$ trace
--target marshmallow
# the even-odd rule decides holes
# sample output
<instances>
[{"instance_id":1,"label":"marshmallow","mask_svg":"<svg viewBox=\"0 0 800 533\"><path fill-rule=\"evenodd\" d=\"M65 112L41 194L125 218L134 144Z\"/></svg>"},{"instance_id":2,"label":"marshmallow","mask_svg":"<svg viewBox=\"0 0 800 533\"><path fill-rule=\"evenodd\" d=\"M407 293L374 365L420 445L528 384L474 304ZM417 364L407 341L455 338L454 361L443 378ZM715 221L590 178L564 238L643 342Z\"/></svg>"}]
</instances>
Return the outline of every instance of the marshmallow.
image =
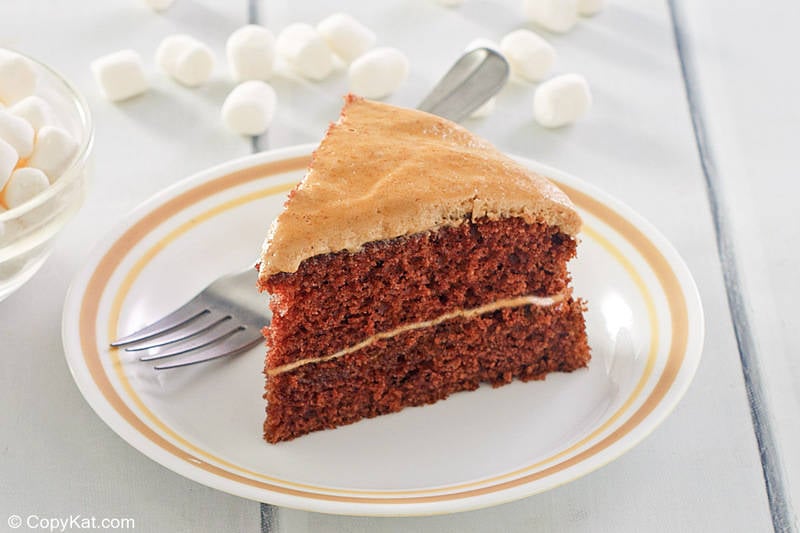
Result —
<instances>
[{"instance_id":1,"label":"marshmallow","mask_svg":"<svg viewBox=\"0 0 800 533\"><path fill-rule=\"evenodd\" d=\"M3 139L15 149L19 158L25 158L31 155L33 149L34 139L34 128L25 120L12 114L6 110L0 110L0 139Z\"/></svg>"},{"instance_id":2,"label":"marshmallow","mask_svg":"<svg viewBox=\"0 0 800 533\"><path fill-rule=\"evenodd\" d=\"M177 65L178 59L182 52L192 46L196 40L191 36L184 34L174 34L164 38L160 43L155 53L155 62L164 73L171 75Z\"/></svg>"},{"instance_id":3,"label":"marshmallow","mask_svg":"<svg viewBox=\"0 0 800 533\"><path fill-rule=\"evenodd\" d=\"M577 23L578 17L578 0L523 0L522 8L524 16L528 19L550 31L561 33L567 32Z\"/></svg>"},{"instance_id":4,"label":"marshmallow","mask_svg":"<svg viewBox=\"0 0 800 533\"><path fill-rule=\"evenodd\" d=\"M40 169L48 176L50 183L55 182L68 167L77 151L79 143L65 130L58 127L46 125L39 130L33 152L28 161L28 165Z\"/></svg>"},{"instance_id":5,"label":"marshmallow","mask_svg":"<svg viewBox=\"0 0 800 533\"><path fill-rule=\"evenodd\" d=\"M520 78L532 81L538 81L544 78L552 68L556 57L555 49L541 37L532 31L521 29L507 34L500 42L501 51L508 61L513 73Z\"/></svg>"},{"instance_id":6,"label":"marshmallow","mask_svg":"<svg viewBox=\"0 0 800 533\"><path fill-rule=\"evenodd\" d=\"M112 102L119 102L138 95L148 90L149 85L144 73L141 57L134 50L124 50L106 55L93 61L91 67L95 80L105 97Z\"/></svg>"},{"instance_id":7,"label":"marshmallow","mask_svg":"<svg viewBox=\"0 0 800 533\"><path fill-rule=\"evenodd\" d=\"M234 88L224 101L222 108L222 120L227 127L236 133L243 135L260 135L268 129L272 121L276 106L276 93L270 85L260 80L250 80L243 83Z\"/></svg>"},{"instance_id":8,"label":"marshmallow","mask_svg":"<svg viewBox=\"0 0 800 533\"><path fill-rule=\"evenodd\" d=\"M592 100L588 84L584 77L577 74L565 74L551 79L541 84L534 93L533 110L535 119L543 126L550 128L559 127L573 122L584 115L589 110Z\"/></svg>"},{"instance_id":9,"label":"marshmallow","mask_svg":"<svg viewBox=\"0 0 800 533\"><path fill-rule=\"evenodd\" d=\"M284 28L277 37L276 44L276 52L285 59L288 64L302 76L314 80L321 80L328 76L333 68L333 57L330 49L320 34L310 25L303 23L294 23Z\"/></svg>"},{"instance_id":10,"label":"marshmallow","mask_svg":"<svg viewBox=\"0 0 800 533\"><path fill-rule=\"evenodd\" d=\"M151 9L157 12L165 11L167 9L174 3L174 0L144 0L146 5Z\"/></svg>"},{"instance_id":11,"label":"marshmallow","mask_svg":"<svg viewBox=\"0 0 800 533\"><path fill-rule=\"evenodd\" d=\"M437 0L439 4L440 4L447 7L457 7L463 4L464 0Z\"/></svg>"},{"instance_id":12,"label":"marshmallow","mask_svg":"<svg viewBox=\"0 0 800 533\"><path fill-rule=\"evenodd\" d=\"M3 189L13 172L18 162L18 154L15 148L1 138L0 139L0 192Z\"/></svg>"},{"instance_id":13,"label":"marshmallow","mask_svg":"<svg viewBox=\"0 0 800 533\"><path fill-rule=\"evenodd\" d=\"M384 47L368 52L354 61L350 66L348 72L351 91L367 98L378 99L387 96L396 90L407 79L409 68L409 62L405 55L397 49Z\"/></svg>"},{"instance_id":14,"label":"marshmallow","mask_svg":"<svg viewBox=\"0 0 800 533\"><path fill-rule=\"evenodd\" d=\"M156 52L155 60L158 66L175 80L188 87L197 87L207 82L213 71L215 60L213 52L207 45L188 35L182 34L175 34L163 39Z\"/></svg>"},{"instance_id":15,"label":"marshmallow","mask_svg":"<svg viewBox=\"0 0 800 533\"><path fill-rule=\"evenodd\" d=\"M44 172L37 168L25 167L14 171L4 191L5 197L5 203L8 208L12 209L30 200L48 188L50 183Z\"/></svg>"},{"instance_id":16,"label":"marshmallow","mask_svg":"<svg viewBox=\"0 0 800 533\"><path fill-rule=\"evenodd\" d=\"M37 74L31 62L26 58L16 53L6 50L0 49L0 100L7 106L12 105L23 98L30 95L34 92L37 81Z\"/></svg>"},{"instance_id":17,"label":"marshmallow","mask_svg":"<svg viewBox=\"0 0 800 533\"><path fill-rule=\"evenodd\" d=\"M327 17L317 25L317 30L333 51L346 63L350 63L371 48L376 43L376 36L374 32L362 24L349 14L337 13Z\"/></svg>"},{"instance_id":18,"label":"marshmallow","mask_svg":"<svg viewBox=\"0 0 800 533\"><path fill-rule=\"evenodd\" d=\"M8 109L9 113L25 120L37 131L43 126L47 124L54 124L58 121L52 108L48 102L38 96L32 95L21 100Z\"/></svg>"},{"instance_id":19,"label":"marshmallow","mask_svg":"<svg viewBox=\"0 0 800 533\"><path fill-rule=\"evenodd\" d=\"M604 8L605 4L605 0L578 0L578 13L583 16L591 16L596 14Z\"/></svg>"},{"instance_id":20,"label":"marshmallow","mask_svg":"<svg viewBox=\"0 0 800 533\"><path fill-rule=\"evenodd\" d=\"M275 52L275 39L271 31L259 25L246 25L233 32L228 39L226 45L226 54L233 79L238 82L250 80L266 80L270 78L273 72L273 67Z\"/></svg>"},{"instance_id":21,"label":"marshmallow","mask_svg":"<svg viewBox=\"0 0 800 533\"><path fill-rule=\"evenodd\" d=\"M496 104L496 99L497 98L493 97L488 100L482 105L470 114L470 118L484 118L492 114L495 108Z\"/></svg>"}]
</instances>

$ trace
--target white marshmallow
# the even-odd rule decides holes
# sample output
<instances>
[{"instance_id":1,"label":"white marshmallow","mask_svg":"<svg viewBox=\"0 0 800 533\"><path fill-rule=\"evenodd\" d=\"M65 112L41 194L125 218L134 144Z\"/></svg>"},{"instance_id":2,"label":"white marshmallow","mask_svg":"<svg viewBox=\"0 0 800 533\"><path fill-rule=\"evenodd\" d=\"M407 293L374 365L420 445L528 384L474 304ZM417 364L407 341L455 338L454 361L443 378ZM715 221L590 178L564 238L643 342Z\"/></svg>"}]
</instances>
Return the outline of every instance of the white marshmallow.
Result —
<instances>
[{"instance_id":1,"label":"white marshmallow","mask_svg":"<svg viewBox=\"0 0 800 533\"><path fill-rule=\"evenodd\" d=\"M33 149L34 139L34 128L25 120L12 114L6 110L0 110L0 139L3 139L15 149L19 158L25 158L31 155Z\"/></svg>"},{"instance_id":2,"label":"white marshmallow","mask_svg":"<svg viewBox=\"0 0 800 533\"><path fill-rule=\"evenodd\" d=\"M148 90L149 84L145 76L141 58L139 54L132 50L121 50L96 59L90 65L96 82L107 99L113 102L123 101L143 93Z\"/></svg>"},{"instance_id":3,"label":"white marshmallow","mask_svg":"<svg viewBox=\"0 0 800 533\"><path fill-rule=\"evenodd\" d=\"M48 188L50 183L44 172L37 168L25 167L14 171L5 189L5 202L8 208L12 209L30 200Z\"/></svg>"},{"instance_id":4,"label":"white marshmallow","mask_svg":"<svg viewBox=\"0 0 800 533\"><path fill-rule=\"evenodd\" d=\"M192 46L196 40L191 36L184 34L174 34L166 37L160 42L155 54L155 62L160 69L165 73L171 76L176 67L178 59L182 52Z\"/></svg>"},{"instance_id":5,"label":"white marshmallow","mask_svg":"<svg viewBox=\"0 0 800 533\"><path fill-rule=\"evenodd\" d=\"M262 26L256 25L246 25L233 32L228 39L226 45L226 53L230 70L234 81L239 82L250 80L267 80L272 76L275 53L275 39L273 33Z\"/></svg>"},{"instance_id":6,"label":"white marshmallow","mask_svg":"<svg viewBox=\"0 0 800 533\"><path fill-rule=\"evenodd\" d=\"M1 191L11 176L18 161L18 155L16 149L1 138L0 139L0 191Z\"/></svg>"},{"instance_id":7,"label":"white marshmallow","mask_svg":"<svg viewBox=\"0 0 800 533\"><path fill-rule=\"evenodd\" d=\"M234 132L243 135L259 135L265 132L271 124L275 111L277 98L274 89L268 84L259 80L249 80L235 87L227 97L222 107L222 120L227 127Z\"/></svg>"},{"instance_id":8,"label":"white marshmallow","mask_svg":"<svg viewBox=\"0 0 800 533\"><path fill-rule=\"evenodd\" d=\"M207 82L213 71L215 60L214 53L207 45L188 35L182 34L170 35L162 40L156 52L155 60L158 66L175 80L188 87L197 87Z\"/></svg>"},{"instance_id":9,"label":"white marshmallow","mask_svg":"<svg viewBox=\"0 0 800 533\"><path fill-rule=\"evenodd\" d=\"M164 11L170 7L174 2L174 0L144 0L145 4L151 9L158 12Z\"/></svg>"},{"instance_id":10,"label":"white marshmallow","mask_svg":"<svg viewBox=\"0 0 800 533\"><path fill-rule=\"evenodd\" d=\"M447 7L457 7L463 4L464 0L437 0L439 4L440 4Z\"/></svg>"},{"instance_id":11,"label":"white marshmallow","mask_svg":"<svg viewBox=\"0 0 800 533\"><path fill-rule=\"evenodd\" d=\"M78 142L65 130L58 127L46 125L39 130L33 152L28 161L28 165L42 170L48 177L51 183L55 182L68 167L76 153L78 148Z\"/></svg>"},{"instance_id":12,"label":"white marshmallow","mask_svg":"<svg viewBox=\"0 0 800 533\"><path fill-rule=\"evenodd\" d=\"M507 34L500 42L501 51L508 61L512 71L518 77L531 81L538 81L546 77L552 68L556 58L555 49L546 41L534 32L524 29L520 29Z\"/></svg>"},{"instance_id":13,"label":"white marshmallow","mask_svg":"<svg viewBox=\"0 0 800 533\"><path fill-rule=\"evenodd\" d=\"M333 56L331 50L322 37L312 26L304 23L293 23L284 28L277 37L276 44L276 50L279 55L284 58L289 65L302 76L314 80L322 80L330 74L333 68Z\"/></svg>"},{"instance_id":14,"label":"white marshmallow","mask_svg":"<svg viewBox=\"0 0 800 533\"><path fill-rule=\"evenodd\" d=\"M541 84L534 93L533 110L535 119L544 127L553 128L569 124L586 114L591 105L592 99L587 81L583 76L576 74L565 74L551 79Z\"/></svg>"},{"instance_id":15,"label":"white marshmallow","mask_svg":"<svg viewBox=\"0 0 800 533\"><path fill-rule=\"evenodd\" d=\"M496 99L497 98L493 97L488 100L482 105L470 114L470 118L475 118L475 119L487 117L493 113L496 106Z\"/></svg>"},{"instance_id":16,"label":"white marshmallow","mask_svg":"<svg viewBox=\"0 0 800 533\"><path fill-rule=\"evenodd\" d=\"M528 19L550 31L561 33L569 31L577 23L578 17L578 0L523 0L522 8L524 16Z\"/></svg>"},{"instance_id":17,"label":"white marshmallow","mask_svg":"<svg viewBox=\"0 0 800 533\"><path fill-rule=\"evenodd\" d=\"M376 34L350 15L343 13L336 13L322 20L317 26L317 30L333 51L346 63L350 63L371 48L376 42Z\"/></svg>"},{"instance_id":18,"label":"white marshmallow","mask_svg":"<svg viewBox=\"0 0 800 533\"><path fill-rule=\"evenodd\" d=\"M25 120L37 131L43 126L49 124L54 125L58 122L56 115L49 103L38 96L32 95L21 100L8 109L9 113Z\"/></svg>"},{"instance_id":19,"label":"white marshmallow","mask_svg":"<svg viewBox=\"0 0 800 533\"><path fill-rule=\"evenodd\" d=\"M175 69L172 75L179 82L188 87L197 87L207 82L211 76L214 66L215 61L213 51L205 44L198 42L196 45L189 49L179 56Z\"/></svg>"},{"instance_id":20,"label":"white marshmallow","mask_svg":"<svg viewBox=\"0 0 800 533\"><path fill-rule=\"evenodd\" d=\"M36 85L38 76L31 62L26 58L16 53L6 50L0 49L0 100L7 106L12 105L23 98L30 95L34 92Z\"/></svg>"},{"instance_id":21,"label":"white marshmallow","mask_svg":"<svg viewBox=\"0 0 800 533\"><path fill-rule=\"evenodd\" d=\"M394 92L407 78L409 69L409 61L403 53L394 48L382 47L368 52L355 60L350 66L348 70L350 89L353 93L372 99L382 98Z\"/></svg>"},{"instance_id":22,"label":"white marshmallow","mask_svg":"<svg viewBox=\"0 0 800 533\"><path fill-rule=\"evenodd\" d=\"M596 14L602 10L605 6L605 0L578 0L578 13L583 16L591 16Z\"/></svg>"}]
</instances>

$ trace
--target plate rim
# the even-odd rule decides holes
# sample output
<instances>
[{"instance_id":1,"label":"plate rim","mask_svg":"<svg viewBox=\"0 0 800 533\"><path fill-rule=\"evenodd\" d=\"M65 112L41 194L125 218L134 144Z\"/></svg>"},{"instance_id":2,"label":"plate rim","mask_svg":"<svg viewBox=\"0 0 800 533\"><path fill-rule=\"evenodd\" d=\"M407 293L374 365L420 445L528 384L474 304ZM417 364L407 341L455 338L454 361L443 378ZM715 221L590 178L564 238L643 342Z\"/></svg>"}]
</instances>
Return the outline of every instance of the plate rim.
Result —
<instances>
[{"instance_id":1,"label":"plate rim","mask_svg":"<svg viewBox=\"0 0 800 533\"><path fill-rule=\"evenodd\" d=\"M470 510L495 505L545 491L583 476L618 458L641 441L663 422L684 395L694 376L701 357L704 337L704 323L702 305L696 285L687 266L670 242L649 222L634 210L601 189L568 173L526 158L514 157L521 163L604 205L638 230L663 258L669 270L675 277L687 311L687 343L681 364L665 394L649 413L622 438L599 452L582 468L568 467L564 469L569 475L555 483L534 487L539 479L514 487L480 495L442 501L392 503L379 499L371 503L338 502L295 494L280 494L266 489L248 490L238 482L201 470L161 449L154 443L142 442L143 436L109 405L94 381L86 379L86 374L79 364L84 359L79 343L71 342L79 319L67 313L72 308L80 309L87 283L102 256L130 225L159 205L194 184L199 185L221 176L268 163L308 158L316 145L304 144L240 157L194 174L163 189L135 207L119 219L118 223L98 240L70 284L63 307L62 336L67 364L82 395L100 418L126 442L163 466L195 481L242 497L262 501L267 494L274 504L312 511L351 515L390 516L428 515ZM78 346L78 355L71 354L71 346Z\"/></svg>"}]
</instances>

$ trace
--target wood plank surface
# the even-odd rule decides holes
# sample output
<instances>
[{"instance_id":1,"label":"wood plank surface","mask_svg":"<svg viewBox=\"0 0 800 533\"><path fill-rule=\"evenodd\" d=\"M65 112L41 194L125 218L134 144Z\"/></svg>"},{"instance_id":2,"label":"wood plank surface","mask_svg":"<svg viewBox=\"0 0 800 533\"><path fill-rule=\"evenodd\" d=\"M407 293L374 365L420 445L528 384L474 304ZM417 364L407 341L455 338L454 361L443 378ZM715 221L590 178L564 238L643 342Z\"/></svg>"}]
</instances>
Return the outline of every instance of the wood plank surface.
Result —
<instances>
[{"instance_id":1,"label":"wood plank surface","mask_svg":"<svg viewBox=\"0 0 800 533\"><path fill-rule=\"evenodd\" d=\"M250 142L227 133L219 122L219 107L230 86L224 70L224 39L248 18L247 1L179 0L164 15L155 15L135 0L34 1L0 3L0 46L15 47L55 66L86 95L95 117L97 132L93 185L86 205L65 231L49 261L34 279L0 306L0 530L8 514L60 516L74 513L136 518L138 531L259 531L259 505L218 492L182 478L142 456L108 429L83 401L66 368L60 338L61 307L68 283L88 250L124 213L152 194L195 171L252 151ZM606 9L565 35L543 34L559 52L556 72L581 72L591 83L595 105L585 120L561 130L545 130L532 121L533 84L513 82L499 95L495 114L464 124L508 152L540 160L592 182L636 209L663 232L685 259L698 284L706 315L706 347L695 381L675 412L645 441L613 463L573 483L518 502L457 515L416 518L337 517L264 506L270 531L306 532L573 531L770 531L772 520L717 248L706 183L698 152L667 0L609 0ZM497 39L524 24L517 1L469 0L454 10L429 0L323 2L256 1L260 20L276 32L294 20L315 23L335 9L349 12L377 31L379 44L399 47L411 58L411 79L387 101L414 107L474 37ZM726 172L741 166L752 172L735 183L772 179L789 182L789 119L763 120L784 113L764 98L748 111L753 130L735 116L740 104L758 96L744 87L727 88L736 73L736 60L718 61L727 51L735 30L714 28L713 8L681 2L702 70L704 111ZM778 386L773 403L787 402L790 408L775 411L776 424L796 427L796 365L791 362L789 298L772 284L797 266L797 254L750 231L739 244L753 256L779 253L769 266L741 264L748 292L757 298L758 341L781 352L786 365L764 370ZM318 141L329 121L335 120L347 82L342 70L320 84L282 76L273 81L280 103L274 126L261 143L274 148ZM157 73L151 57L161 37L177 31L191 33L210 44L220 59L214 83L197 91L180 88ZM88 69L89 60L124 47L142 52L156 90L124 105L109 104L99 96ZM787 219L772 212L768 189L750 190L736 186L725 190L731 217L747 228L754 218L737 218L743 208L769 231L785 229ZM796 431L778 431L782 443L796 443ZM758 143L758 131L766 131L773 143ZM779 206L790 207L788 195L777 200ZM728 100L711 98L725 89Z\"/></svg>"}]
</instances>

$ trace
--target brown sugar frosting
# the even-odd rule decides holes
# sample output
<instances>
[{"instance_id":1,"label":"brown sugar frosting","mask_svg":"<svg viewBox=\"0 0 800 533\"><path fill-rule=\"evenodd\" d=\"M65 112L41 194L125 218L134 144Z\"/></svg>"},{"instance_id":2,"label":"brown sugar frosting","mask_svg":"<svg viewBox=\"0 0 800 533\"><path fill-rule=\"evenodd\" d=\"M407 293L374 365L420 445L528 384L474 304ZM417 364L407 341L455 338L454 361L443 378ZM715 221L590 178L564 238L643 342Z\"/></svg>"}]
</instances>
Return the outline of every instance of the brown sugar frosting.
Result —
<instances>
[{"instance_id":1,"label":"brown sugar frosting","mask_svg":"<svg viewBox=\"0 0 800 533\"><path fill-rule=\"evenodd\" d=\"M308 173L291 193L285 209L275 221L264 244L260 265L261 279L281 272L294 273L302 261L314 256L346 250L356 252L366 243L390 239L459 224L470 219L520 217L531 223L540 222L556 226L564 233L574 236L580 230L581 220L567 196L547 179L529 170L465 129L445 119L420 111L396 107L348 95L339 121L331 125L324 140L314 153Z\"/></svg>"}]
</instances>

